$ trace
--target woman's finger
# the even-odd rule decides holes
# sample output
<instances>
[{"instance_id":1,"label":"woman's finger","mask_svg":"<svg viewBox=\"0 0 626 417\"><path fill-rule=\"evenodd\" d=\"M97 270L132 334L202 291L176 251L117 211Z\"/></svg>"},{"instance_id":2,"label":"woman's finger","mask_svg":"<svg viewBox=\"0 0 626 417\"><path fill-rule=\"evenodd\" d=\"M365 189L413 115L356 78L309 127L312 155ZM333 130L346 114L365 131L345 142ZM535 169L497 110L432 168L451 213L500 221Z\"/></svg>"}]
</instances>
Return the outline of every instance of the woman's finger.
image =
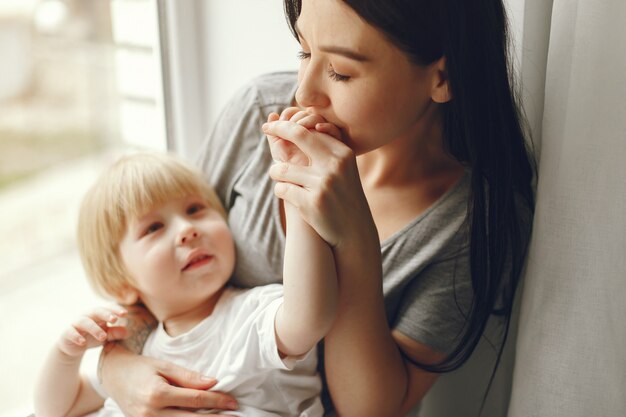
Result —
<instances>
[{"instance_id":1,"label":"woman's finger","mask_svg":"<svg viewBox=\"0 0 626 417\"><path fill-rule=\"evenodd\" d=\"M294 164L306 166L310 165L310 159L294 144L286 140L279 138L275 141L270 143L270 152L274 161L277 162L288 162Z\"/></svg>"},{"instance_id":2,"label":"woman's finger","mask_svg":"<svg viewBox=\"0 0 626 417\"><path fill-rule=\"evenodd\" d=\"M270 167L269 174L273 181L290 183L304 188L309 189L316 185L319 181L319 177L312 175L310 167L287 163L276 163Z\"/></svg>"},{"instance_id":3,"label":"woman's finger","mask_svg":"<svg viewBox=\"0 0 626 417\"><path fill-rule=\"evenodd\" d=\"M155 417L198 417L199 415L202 417L232 417L232 415L218 414L213 413L207 414L205 412L199 413L195 410L189 410L174 408L166 408L154 413Z\"/></svg>"},{"instance_id":4,"label":"woman's finger","mask_svg":"<svg viewBox=\"0 0 626 417\"><path fill-rule=\"evenodd\" d=\"M178 387L168 384L162 393L161 400L169 407L179 407L196 410L199 409L234 410L238 409L238 405L235 399L231 396L222 392L190 389Z\"/></svg>"},{"instance_id":5,"label":"woman's finger","mask_svg":"<svg viewBox=\"0 0 626 417\"><path fill-rule=\"evenodd\" d=\"M267 123L268 121L268 123L279 120L279 116L277 113L273 112L268 115ZM270 146L280 138L271 135L266 135L268 142Z\"/></svg>"},{"instance_id":6,"label":"woman's finger","mask_svg":"<svg viewBox=\"0 0 626 417\"><path fill-rule=\"evenodd\" d=\"M330 149L338 145L345 146L340 142L325 134L319 133L314 131L310 131L305 127L295 123L284 121L277 121L275 122L267 123L263 125L263 130L265 134L276 136L293 143L310 158L323 158L328 155Z\"/></svg>"},{"instance_id":7,"label":"woman's finger","mask_svg":"<svg viewBox=\"0 0 626 417\"><path fill-rule=\"evenodd\" d=\"M191 388L205 390L212 388L217 382L215 378L207 377L199 373L171 363L163 361L156 361L158 373L159 375L175 385L186 388Z\"/></svg>"},{"instance_id":8,"label":"woman's finger","mask_svg":"<svg viewBox=\"0 0 626 417\"><path fill-rule=\"evenodd\" d=\"M128 331L126 327L124 326L117 326L113 327L109 327L107 333L107 341L112 341L124 339L128 336Z\"/></svg>"},{"instance_id":9,"label":"woman's finger","mask_svg":"<svg viewBox=\"0 0 626 417\"><path fill-rule=\"evenodd\" d=\"M274 186L274 194L279 198L291 204L299 210L307 206L304 204L306 197L306 190L300 186L296 185L286 182L277 182Z\"/></svg>"}]
</instances>

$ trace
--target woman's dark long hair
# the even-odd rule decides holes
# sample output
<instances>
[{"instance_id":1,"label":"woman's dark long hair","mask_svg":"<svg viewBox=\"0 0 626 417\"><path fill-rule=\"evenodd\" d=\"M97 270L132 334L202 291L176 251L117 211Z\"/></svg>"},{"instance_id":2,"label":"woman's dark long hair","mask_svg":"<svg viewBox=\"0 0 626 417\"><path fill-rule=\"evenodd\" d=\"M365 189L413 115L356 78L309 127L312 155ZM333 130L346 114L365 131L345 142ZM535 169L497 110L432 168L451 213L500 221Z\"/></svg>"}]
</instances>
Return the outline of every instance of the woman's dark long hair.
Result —
<instances>
[{"instance_id":1,"label":"woman's dark long hair","mask_svg":"<svg viewBox=\"0 0 626 417\"><path fill-rule=\"evenodd\" d=\"M469 358L479 341L491 314L504 316L505 325L496 363L497 368L508 332L515 291L521 274L530 233L534 200L532 185L534 166L526 146L523 114L516 97L508 49L508 35L506 13L501 0L343 0L363 19L380 30L418 65L428 65L444 57L453 100L443 105L444 143L448 152L471 170L471 186L468 216L470 231L470 267L474 295L460 342L440 364L415 364L430 372L447 372L458 368ZM294 26L301 9L301 1L285 0L285 11L293 33L297 37Z\"/></svg>"}]
</instances>

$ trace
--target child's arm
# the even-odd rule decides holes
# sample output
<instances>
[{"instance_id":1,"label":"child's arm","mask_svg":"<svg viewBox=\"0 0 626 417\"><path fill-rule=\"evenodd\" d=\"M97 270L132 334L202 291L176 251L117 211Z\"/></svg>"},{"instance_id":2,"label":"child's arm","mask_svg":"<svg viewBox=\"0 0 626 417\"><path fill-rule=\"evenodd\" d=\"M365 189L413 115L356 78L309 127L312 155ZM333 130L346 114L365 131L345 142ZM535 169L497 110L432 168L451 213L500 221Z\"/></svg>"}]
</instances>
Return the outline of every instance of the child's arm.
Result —
<instances>
[{"instance_id":1,"label":"child's arm","mask_svg":"<svg viewBox=\"0 0 626 417\"><path fill-rule=\"evenodd\" d=\"M110 340L116 340L124 337L126 332L123 326L109 327L108 323L114 324L127 312L119 307L115 309L102 308L82 317L65 331L50 353L44 365L35 389L35 416L40 417L73 416L83 415L102 406L104 399L99 396L88 381L79 375L79 367L85 351L90 348L99 346Z\"/></svg>"},{"instance_id":2,"label":"child's arm","mask_svg":"<svg viewBox=\"0 0 626 417\"><path fill-rule=\"evenodd\" d=\"M282 354L290 356L299 356L311 350L329 331L334 321L338 295L338 284L333 253L328 244L303 220L295 206L285 202L286 238L286 245L284 257L283 282L284 288L284 301L277 313L275 324L278 349ZM280 118L294 121L310 129L315 128L316 124L326 122L322 118L301 112L296 109L287 109ZM297 152L288 152L287 158L292 159L300 157ZM270 116L270 121L278 119L276 114ZM270 138L270 145L272 140L277 138ZM286 158L282 154L281 159Z\"/></svg>"}]
</instances>

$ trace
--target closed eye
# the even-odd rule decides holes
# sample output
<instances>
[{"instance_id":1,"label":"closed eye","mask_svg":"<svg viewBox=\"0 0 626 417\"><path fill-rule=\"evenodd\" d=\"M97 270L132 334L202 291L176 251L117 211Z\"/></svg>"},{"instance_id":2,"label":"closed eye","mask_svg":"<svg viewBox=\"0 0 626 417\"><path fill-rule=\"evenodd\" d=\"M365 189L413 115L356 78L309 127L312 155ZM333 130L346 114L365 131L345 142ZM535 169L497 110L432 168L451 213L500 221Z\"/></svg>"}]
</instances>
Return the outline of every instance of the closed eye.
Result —
<instances>
[{"instance_id":1,"label":"closed eye","mask_svg":"<svg viewBox=\"0 0 626 417\"><path fill-rule=\"evenodd\" d=\"M345 75L338 73L330 66L327 72L328 72L329 77L335 81L348 81L350 78L350 76Z\"/></svg>"},{"instance_id":2,"label":"closed eye","mask_svg":"<svg viewBox=\"0 0 626 417\"><path fill-rule=\"evenodd\" d=\"M303 60L308 59L311 57L311 53L307 52L300 50L297 55L298 59Z\"/></svg>"}]
</instances>

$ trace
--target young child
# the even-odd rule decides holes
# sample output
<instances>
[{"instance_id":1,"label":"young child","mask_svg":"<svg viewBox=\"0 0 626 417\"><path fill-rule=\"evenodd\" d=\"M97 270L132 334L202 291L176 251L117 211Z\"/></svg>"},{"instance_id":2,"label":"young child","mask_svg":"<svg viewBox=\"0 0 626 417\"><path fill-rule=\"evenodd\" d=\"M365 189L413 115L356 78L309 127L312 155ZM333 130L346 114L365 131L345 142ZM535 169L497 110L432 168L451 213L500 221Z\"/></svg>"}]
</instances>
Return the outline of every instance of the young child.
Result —
<instances>
[{"instance_id":1,"label":"young child","mask_svg":"<svg viewBox=\"0 0 626 417\"><path fill-rule=\"evenodd\" d=\"M283 285L274 284L250 289L237 289L226 285L234 269L235 247L225 219L226 214L214 191L206 184L201 174L169 155L143 153L122 158L105 173L87 194L81 207L78 234L80 255L91 283L99 292L126 306L141 303L159 320L158 328L150 334L141 354L167 360L216 378L218 383L211 389L228 393L238 400L238 411L208 410L222 414L253 416L322 416L323 410L320 399L321 382L316 370L317 358L315 347L332 325L337 304L337 280L331 248L301 219L295 207L284 205L287 227ZM85 376L79 376L79 366L85 350L124 336L123 319L126 309L119 307L98 309L76 321L59 339L48 358L37 385L34 407L37 417L82 415L100 409L100 416L123 415L112 399L104 400Z\"/></svg>"}]
</instances>

